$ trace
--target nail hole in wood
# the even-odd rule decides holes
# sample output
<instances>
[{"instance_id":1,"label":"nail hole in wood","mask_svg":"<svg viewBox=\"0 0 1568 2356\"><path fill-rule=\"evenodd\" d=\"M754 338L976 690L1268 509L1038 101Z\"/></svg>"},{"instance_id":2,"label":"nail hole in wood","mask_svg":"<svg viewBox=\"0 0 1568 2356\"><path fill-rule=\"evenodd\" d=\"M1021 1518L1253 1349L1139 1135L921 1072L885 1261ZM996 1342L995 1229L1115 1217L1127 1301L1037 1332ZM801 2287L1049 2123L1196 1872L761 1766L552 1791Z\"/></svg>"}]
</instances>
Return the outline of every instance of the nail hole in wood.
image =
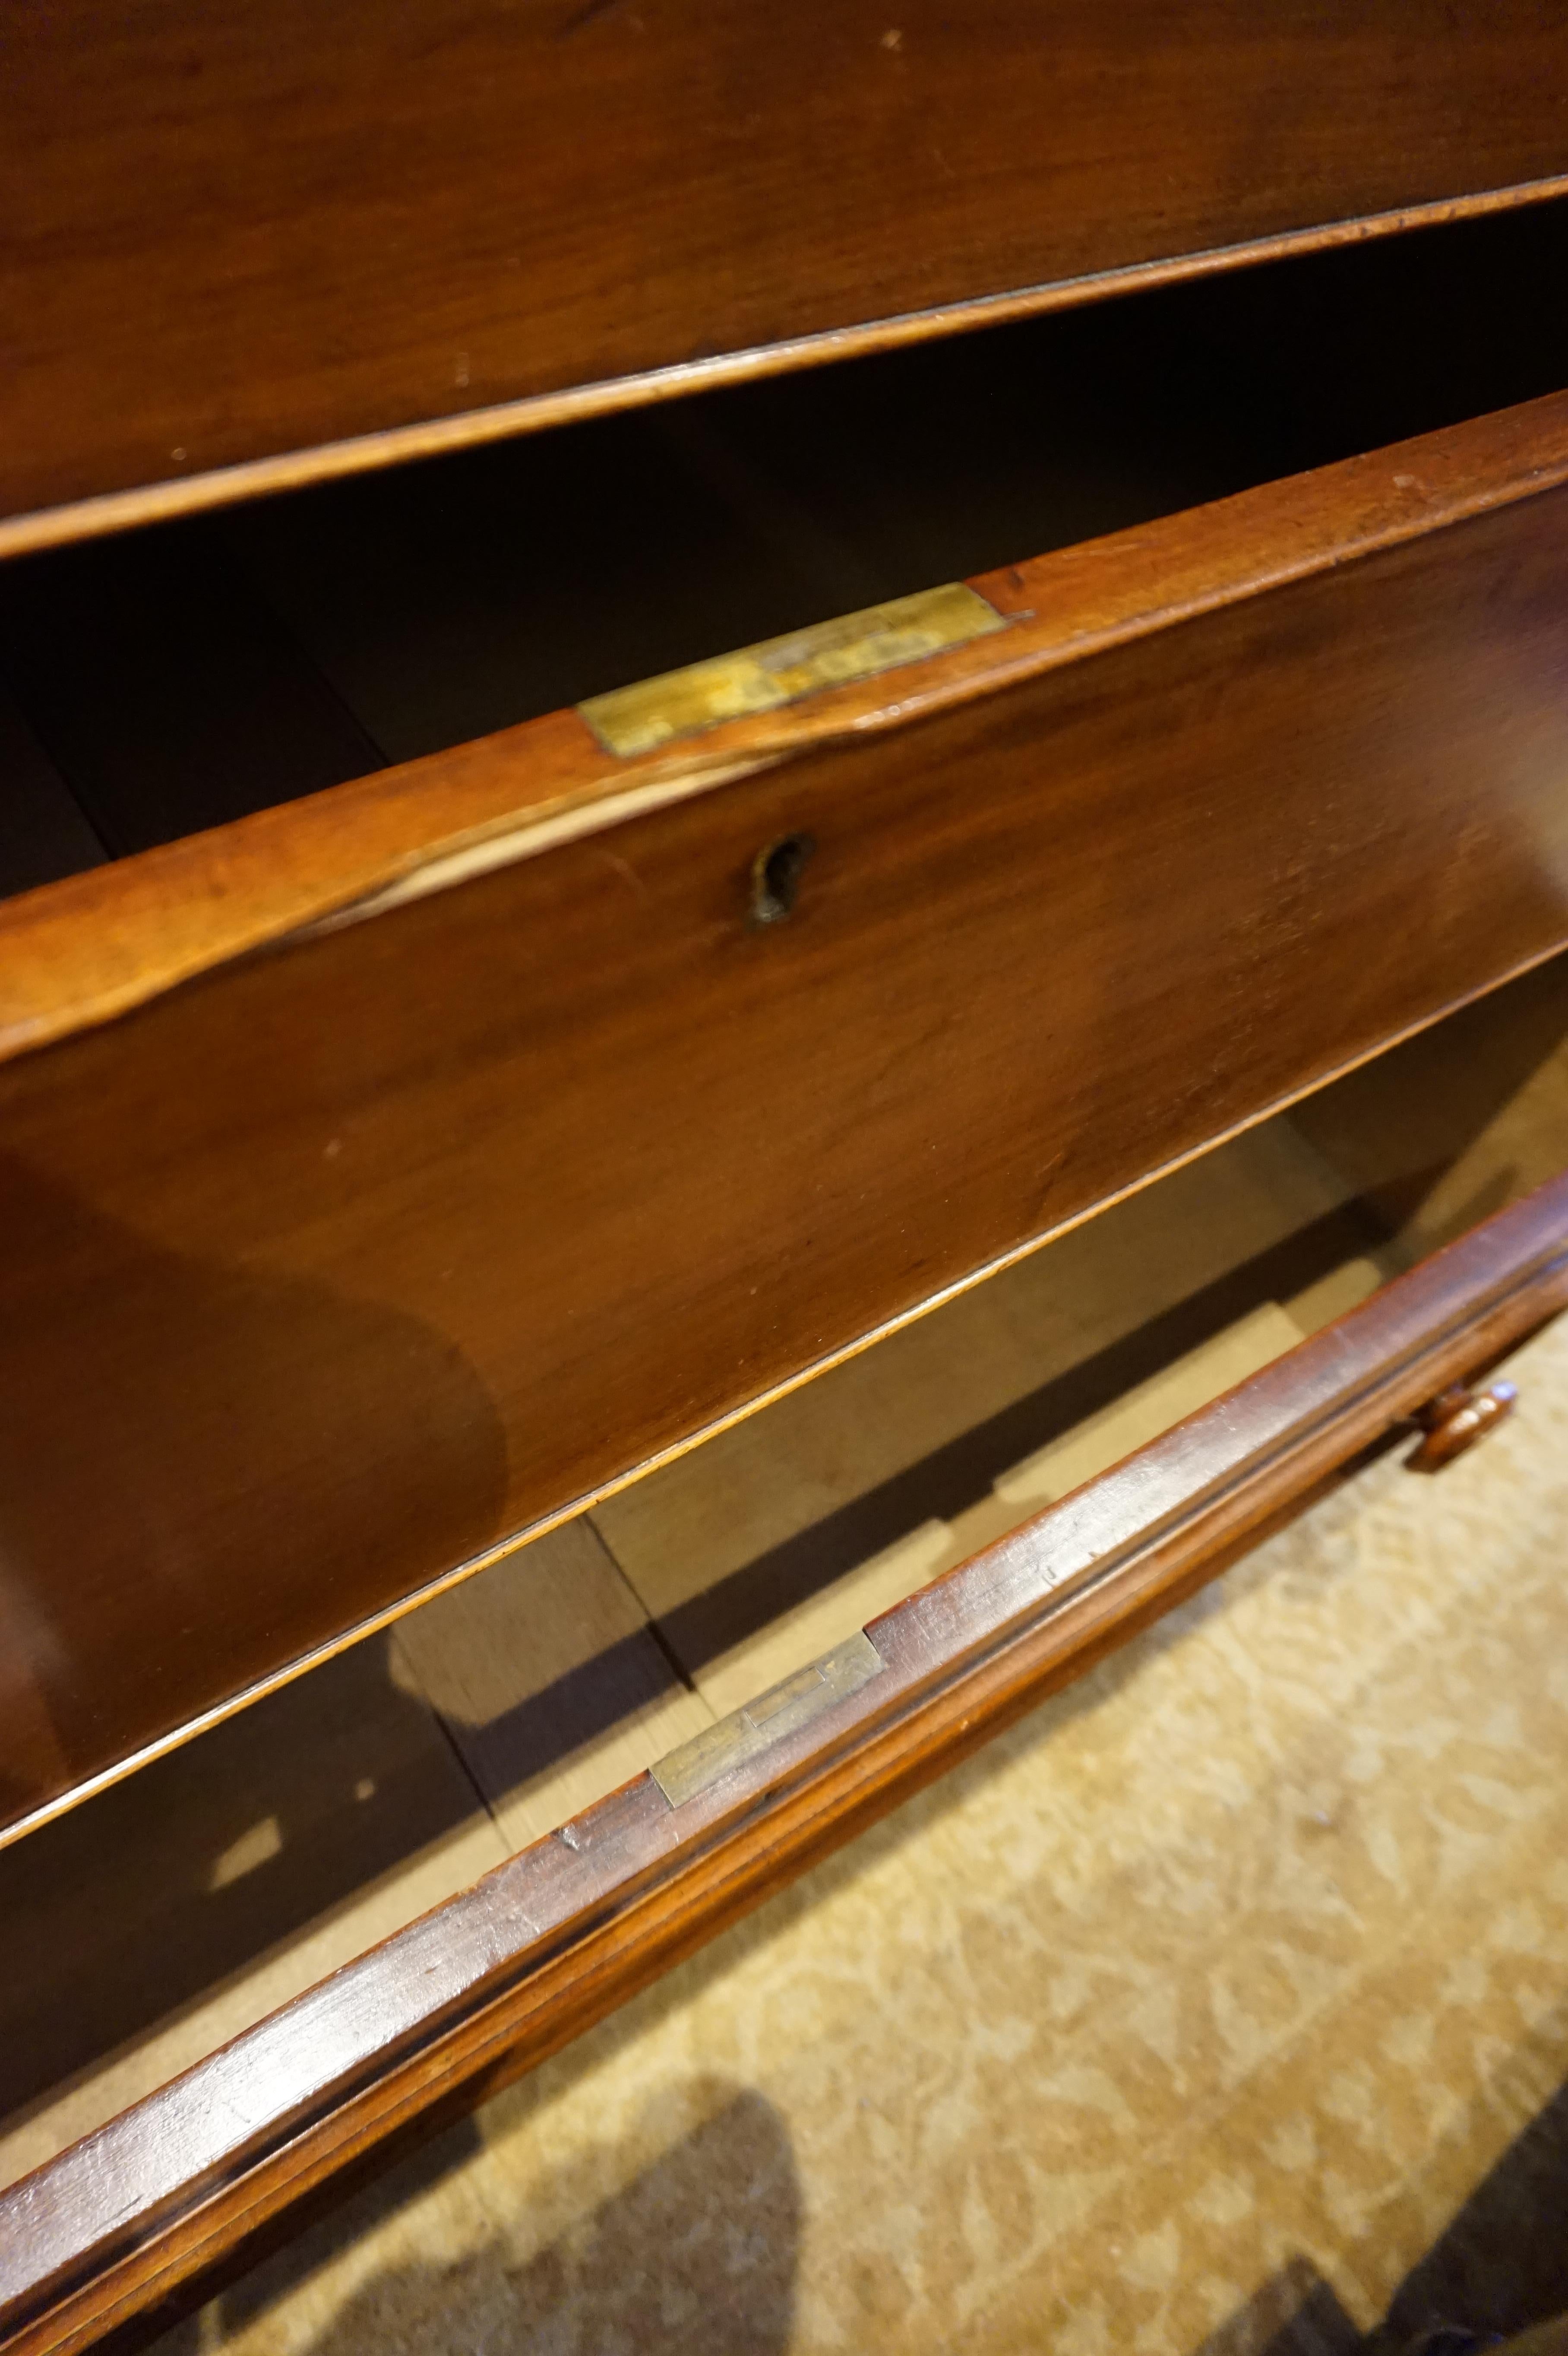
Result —
<instances>
[{"instance_id":1,"label":"nail hole in wood","mask_svg":"<svg viewBox=\"0 0 1568 2356\"><path fill-rule=\"evenodd\" d=\"M752 867L752 916L754 925L772 925L788 916L795 907L804 869L816 848L814 837L803 831L787 835L759 852Z\"/></svg>"}]
</instances>

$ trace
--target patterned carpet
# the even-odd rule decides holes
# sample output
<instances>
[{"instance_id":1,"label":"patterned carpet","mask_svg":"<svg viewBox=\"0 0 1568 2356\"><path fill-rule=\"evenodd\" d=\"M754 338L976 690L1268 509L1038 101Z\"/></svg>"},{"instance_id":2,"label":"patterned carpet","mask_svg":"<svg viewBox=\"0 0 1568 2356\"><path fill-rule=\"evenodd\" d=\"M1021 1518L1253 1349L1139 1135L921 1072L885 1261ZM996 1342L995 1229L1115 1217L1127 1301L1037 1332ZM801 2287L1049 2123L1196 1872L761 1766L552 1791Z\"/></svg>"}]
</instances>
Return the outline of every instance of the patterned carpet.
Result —
<instances>
[{"instance_id":1,"label":"patterned carpet","mask_svg":"<svg viewBox=\"0 0 1568 2356\"><path fill-rule=\"evenodd\" d=\"M278 2254L159 2343L162 2355L472 2356L827 2356L827 2351L1051 2351L1051 2356L1383 2356L1438 2317L1501 2332L1568 2305L1568 1319L1520 1354L1520 1411L1489 1445L1433 1481L1382 1457L1174 1617L551 2063Z\"/></svg>"}]
</instances>

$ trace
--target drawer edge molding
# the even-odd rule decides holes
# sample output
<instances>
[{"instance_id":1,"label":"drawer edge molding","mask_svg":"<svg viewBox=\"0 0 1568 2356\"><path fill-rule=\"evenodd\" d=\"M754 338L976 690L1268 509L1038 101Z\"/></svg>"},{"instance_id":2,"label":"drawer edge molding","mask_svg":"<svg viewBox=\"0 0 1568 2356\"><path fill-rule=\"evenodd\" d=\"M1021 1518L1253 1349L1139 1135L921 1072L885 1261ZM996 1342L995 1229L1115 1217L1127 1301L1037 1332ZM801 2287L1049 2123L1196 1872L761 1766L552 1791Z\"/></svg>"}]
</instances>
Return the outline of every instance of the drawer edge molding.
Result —
<instances>
[{"instance_id":1,"label":"drawer edge molding","mask_svg":"<svg viewBox=\"0 0 1568 2356\"><path fill-rule=\"evenodd\" d=\"M1006 626L855 681L814 689L781 709L717 723L677 748L624 757L606 751L577 712L564 710L39 888L0 905L0 1064L110 1022L261 949L283 949L793 762L876 736L1324 573L1335 572L1552 491L1568 482L1568 392L1560 392L973 578L964 585L1003 616Z\"/></svg>"},{"instance_id":2,"label":"drawer edge molding","mask_svg":"<svg viewBox=\"0 0 1568 2356\"><path fill-rule=\"evenodd\" d=\"M1281 260L1512 210L1568 195L1568 175L1555 174L1339 219L953 301L530 394L83 496L0 516L0 560L27 553L508 439L562 424L859 357Z\"/></svg>"},{"instance_id":3,"label":"drawer edge molding","mask_svg":"<svg viewBox=\"0 0 1568 2356\"><path fill-rule=\"evenodd\" d=\"M876 1621L865 1632L881 1665L672 1807L651 1775L641 1775L0 2195L0 2346L12 2356L80 2350L231 2258L261 2226L427 2114L473 2102L558 2050L667 1968L1184 1598L1356 1455L1377 1443L1446 1385L1497 1358L1568 1303L1568 1175L1562 1175L1393 1281L1369 1301Z\"/></svg>"}]
</instances>

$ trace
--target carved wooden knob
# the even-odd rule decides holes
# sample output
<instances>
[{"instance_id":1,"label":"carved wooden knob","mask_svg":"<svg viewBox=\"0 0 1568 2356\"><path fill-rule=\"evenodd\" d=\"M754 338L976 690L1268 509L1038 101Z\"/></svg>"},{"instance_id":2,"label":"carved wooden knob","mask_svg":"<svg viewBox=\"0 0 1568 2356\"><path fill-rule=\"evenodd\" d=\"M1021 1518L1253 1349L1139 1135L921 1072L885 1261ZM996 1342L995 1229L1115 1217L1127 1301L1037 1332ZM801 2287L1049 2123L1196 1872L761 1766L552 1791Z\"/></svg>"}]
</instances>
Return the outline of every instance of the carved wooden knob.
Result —
<instances>
[{"instance_id":1,"label":"carved wooden knob","mask_svg":"<svg viewBox=\"0 0 1568 2356\"><path fill-rule=\"evenodd\" d=\"M1426 1435L1407 1460L1408 1468L1430 1472L1441 1470L1501 1423L1510 1414L1517 1398L1516 1386L1505 1380L1499 1380L1476 1392L1464 1383L1452 1385L1417 1412L1415 1419Z\"/></svg>"}]
</instances>

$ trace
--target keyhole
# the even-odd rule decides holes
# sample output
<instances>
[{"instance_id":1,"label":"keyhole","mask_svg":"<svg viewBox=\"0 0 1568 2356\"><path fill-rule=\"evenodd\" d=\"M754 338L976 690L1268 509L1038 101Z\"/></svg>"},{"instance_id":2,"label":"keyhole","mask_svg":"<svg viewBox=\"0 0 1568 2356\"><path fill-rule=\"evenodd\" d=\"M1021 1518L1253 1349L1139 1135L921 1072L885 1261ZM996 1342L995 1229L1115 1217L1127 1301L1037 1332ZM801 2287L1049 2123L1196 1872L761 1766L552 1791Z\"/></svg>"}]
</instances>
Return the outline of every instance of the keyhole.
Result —
<instances>
[{"instance_id":1,"label":"keyhole","mask_svg":"<svg viewBox=\"0 0 1568 2356\"><path fill-rule=\"evenodd\" d=\"M803 871L816 847L813 835L796 831L759 851L752 868L752 917L757 926L776 923L790 916L795 904Z\"/></svg>"}]
</instances>

